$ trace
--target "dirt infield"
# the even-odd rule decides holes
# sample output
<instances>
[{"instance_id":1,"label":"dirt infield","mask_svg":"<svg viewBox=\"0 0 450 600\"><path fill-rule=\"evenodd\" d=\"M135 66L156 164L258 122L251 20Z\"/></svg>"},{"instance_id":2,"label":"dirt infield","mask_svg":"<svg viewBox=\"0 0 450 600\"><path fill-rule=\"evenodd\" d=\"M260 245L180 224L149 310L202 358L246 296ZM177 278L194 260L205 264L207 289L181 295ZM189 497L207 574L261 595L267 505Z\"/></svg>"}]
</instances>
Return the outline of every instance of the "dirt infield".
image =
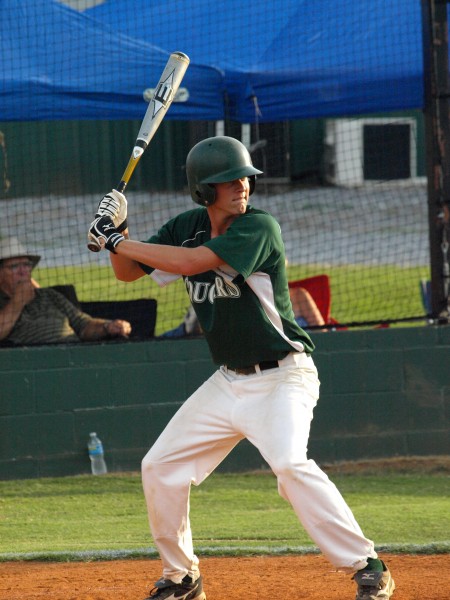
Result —
<instances>
[{"instance_id":1,"label":"dirt infield","mask_svg":"<svg viewBox=\"0 0 450 600\"><path fill-rule=\"evenodd\" d=\"M327 561L320 555L269 557L211 558L200 559L207 600L289 600L354 600L355 586L348 575L334 572ZM160 562L156 560L127 560L123 561L81 563L54 563L16 562L0 563L0 599L5 600L142 600L147 594L154 581L160 577ZM448 600L450 596L450 555L400 555L382 554L389 566L398 586L392 600Z\"/></svg>"},{"instance_id":2,"label":"dirt infield","mask_svg":"<svg viewBox=\"0 0 450 600\"><path fill-rule=\"evenodd\" d=\"M269 556L226 558L203 557L199 556L207 600L354 600L355 586L350 577L342 573L336 573L328 562L320 555L295 556ZM0 562L0 600L143 600L148 594L149 590L162 573L160 560L133 560L58 563L38 562ZM380 556L389 564L397 586L392 600L450 600L450 554L428 555L384 554ZM416 472L450 473L450 457L425 457L344 463L327 467L327 473Z\"/></svg>"}]
</instances>

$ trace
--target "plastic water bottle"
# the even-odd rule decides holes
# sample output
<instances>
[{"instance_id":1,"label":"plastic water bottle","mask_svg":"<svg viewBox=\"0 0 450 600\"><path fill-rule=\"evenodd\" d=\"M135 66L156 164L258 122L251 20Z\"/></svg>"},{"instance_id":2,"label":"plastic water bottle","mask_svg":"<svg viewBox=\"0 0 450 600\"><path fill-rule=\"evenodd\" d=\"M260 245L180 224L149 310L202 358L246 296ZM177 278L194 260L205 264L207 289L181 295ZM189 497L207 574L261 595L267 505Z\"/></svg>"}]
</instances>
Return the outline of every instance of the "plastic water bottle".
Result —
<instances>
[{"instance_id":1,"label":"plastic water bottle","mask_svg":"<svg viewBox=\"0 0 450 600\"><path fill-rule=\"evenodd\" d=\"M91 470L93 475L101 475L107 473L107 468L106 463L104 457L104 453L103 446L101 440L97 436L96 432L92 432L89 439L88 444L88 449L89 455L91 462Z\"/></svg>"}]
</instances>

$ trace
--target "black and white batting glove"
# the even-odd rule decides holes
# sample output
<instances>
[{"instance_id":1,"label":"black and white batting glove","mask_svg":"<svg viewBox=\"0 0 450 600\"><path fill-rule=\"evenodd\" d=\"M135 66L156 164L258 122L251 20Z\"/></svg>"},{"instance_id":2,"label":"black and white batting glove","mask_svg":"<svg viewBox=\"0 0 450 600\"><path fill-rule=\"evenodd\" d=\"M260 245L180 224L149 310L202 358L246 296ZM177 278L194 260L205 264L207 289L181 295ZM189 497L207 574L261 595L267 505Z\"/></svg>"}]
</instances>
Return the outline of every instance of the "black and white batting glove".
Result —
<instances>
[{"instance_id":1,"label":"black and white batting glove","mask_svg":"<svg viewBox=\"0 0 450 600\"><path fill-rule=\"evenodd\" d=\"M127 228L127 200L125 195L113 189L109 194L105 195L99 203L95 217L108 216L112 219L117 231L122 232Z\"/></svg>"},{"instance_id":2,"label":"black and white batting glove","mask_svg":"<svg viewBox=\"0 0 450 600\"><path fill-rule=\"evenodd\" d=\"M103 239L105 248L116 254L115 249L119 243L123 241L125 238L116 228L112 219L108 216L101 216L94 219L89 228L88 239L101 247L101 239Z\"/></svg>"}]
</instances>

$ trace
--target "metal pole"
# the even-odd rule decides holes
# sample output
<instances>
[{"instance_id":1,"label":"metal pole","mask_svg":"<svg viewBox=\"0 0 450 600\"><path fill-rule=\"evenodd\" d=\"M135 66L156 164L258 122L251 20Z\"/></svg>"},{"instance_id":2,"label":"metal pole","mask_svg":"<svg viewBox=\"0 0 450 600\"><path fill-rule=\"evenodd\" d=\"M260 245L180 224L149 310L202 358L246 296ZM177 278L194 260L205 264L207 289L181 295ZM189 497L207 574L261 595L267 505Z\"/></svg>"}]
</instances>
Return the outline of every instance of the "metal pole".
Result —
<instances>
[{"instance_id":1,"label":"metal pole","mask_svg":"<svg viewBox=\"0 0 450 600\"><path fill-rule=\"evenodd\" d=\"M430 245L432 312L437 322L449 323L450 309L449 289L450 269L449 263L450 221L450 122L449 105L450 91L449 80L447 0L421 0L422 6L423 51L424 63L424 88L425 104L424 108L427 157L429 239Z\"/></svg>"}]
</instances>

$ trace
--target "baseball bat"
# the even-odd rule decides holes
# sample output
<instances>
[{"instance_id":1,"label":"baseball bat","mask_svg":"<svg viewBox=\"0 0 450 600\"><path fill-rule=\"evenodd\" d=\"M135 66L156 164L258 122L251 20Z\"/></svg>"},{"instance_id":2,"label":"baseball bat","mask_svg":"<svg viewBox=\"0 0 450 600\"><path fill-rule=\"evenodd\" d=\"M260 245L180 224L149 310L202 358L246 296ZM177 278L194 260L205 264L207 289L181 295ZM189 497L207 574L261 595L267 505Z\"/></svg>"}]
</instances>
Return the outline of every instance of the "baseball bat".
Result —
<instances>
[{"instance_id":1,"label":"baseball bat","mask_svg":"<svg viewBox=\"0 0 450 600\"><path fill-rule=\"evenodd\" d=\"M169 58L147 108L128 163L120 181L116 188L119 192L123 193L139 161L158 128L169 108L181 83L190 61L189 57L183 53L178 51L172 53ZM101 247L91 240L88 243L88 247L91 251L96 252L100 251Z\"/></svg>"}]
</instances>

